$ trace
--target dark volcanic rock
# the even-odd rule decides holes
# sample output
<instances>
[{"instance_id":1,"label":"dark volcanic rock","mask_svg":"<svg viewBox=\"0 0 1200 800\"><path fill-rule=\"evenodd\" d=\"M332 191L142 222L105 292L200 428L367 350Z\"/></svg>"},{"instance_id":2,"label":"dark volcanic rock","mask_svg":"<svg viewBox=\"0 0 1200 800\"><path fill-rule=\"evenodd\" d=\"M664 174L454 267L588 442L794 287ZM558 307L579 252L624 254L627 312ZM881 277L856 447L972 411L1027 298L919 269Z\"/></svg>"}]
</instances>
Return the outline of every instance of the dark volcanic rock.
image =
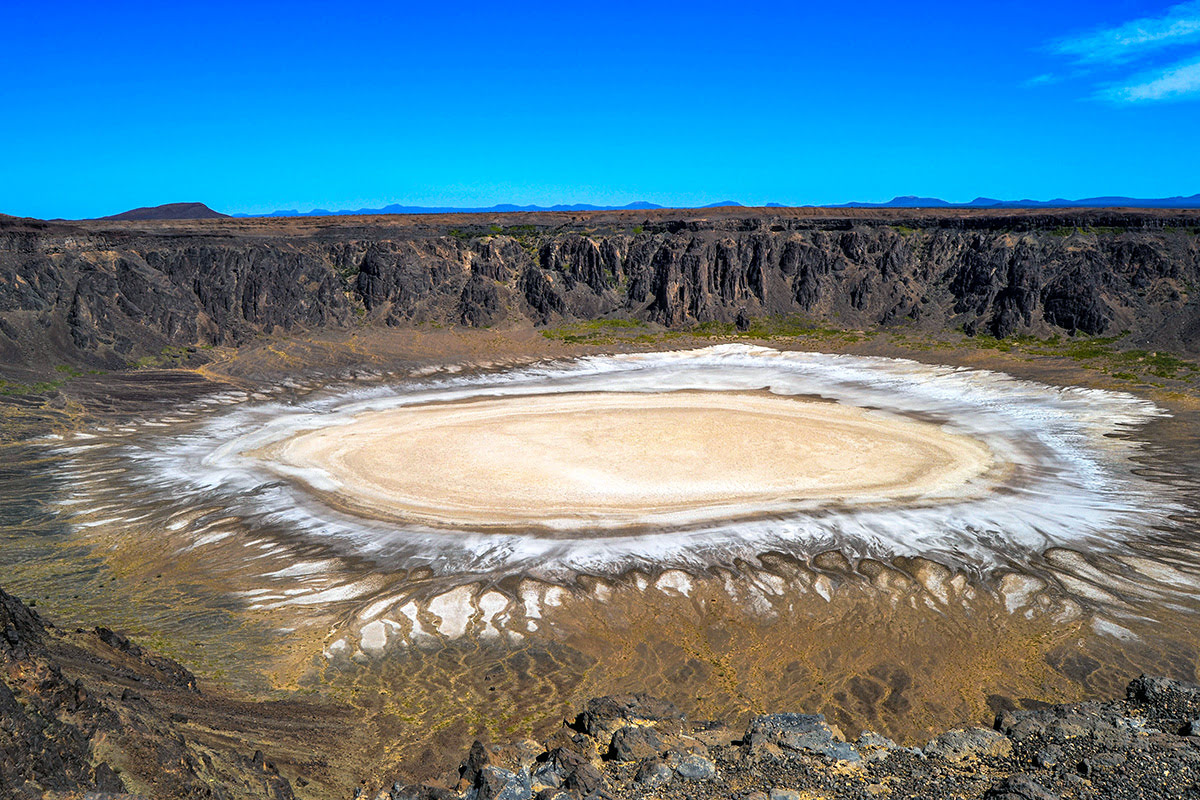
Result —
<instances>
[{"instance_id":1,"label":"dark volcanic rock","mask_svg":"<svg viewBox=\"0 0 1200 800\"><path fill-rule=\"evenodd\" d=\"M1127 698L1146 713L1148 720L1165 728L1182 733L1188 733L1183 728L1188 727L1200 716L1200 687L1183 684L1177 681L1159 677L1151 677L1143 675L1131 682L1127 688Z\"/></svg>"},{"instance_id":2,"label":"dark volcanic rock","mask_svg":"<svg viewBox=\"0 0 1200 800\"><path fill-rule=\"evenodd\" d=\"M480 327L508 321L541 323L605 317L632 318L678 328L719 321L748 331L754 318L788 314L854 328L901 325L934 331L953 329L996 336L1130 333L1135 342L1200 353L1200 214L1092 211L1051 214L946 216L918 210L905 217L838 216L834 211L803 218L746 211L696 218L660 212L636 228L609 220L581 232L559 218L553 224L494 226L467 233L449 223L271 222L224 221L140 226L118 222L56 223L0 218L0 353L15 363L40 364L49 350L61 358L120 366L171 347L241 344L262 333L367 324L400 325L431 323Z\"/></svg>"},{"instance_id":3,"label":"dark volcanic rock","mask_svg":"<svg viewBox=\"0 0 1200 800\"><path fill-rule=\"evenodd\" d=\"M743 740L745 748L752 755L785 756L791 753L806 753L823 756L836 760L858 761L862 758L856 749L844 742L840 733L826 723L824 715L783 713L759 716L752 720Z\"/></svg>"},{"instance_id":4,"label":"dark volcanic rock","mask_svg":"<svg viewBox=\"0 0 1200 800\"><path fill-rule=\"evenodd\" d=\"M650 759L639 764L634 779L636 783L648 789L653 789L671 780L674 771L659 759Z\"/></svg>"},{"instance_id":5,"label":"dark volcanic rock","mask_svg":"<svg viewBox=\"0 0 1200 800\"><path fill-rule=\"evenodd\" d=\"M668 701L642 694L606 696L589 700L585 710L578 718L579 728L594 738L611 738L617 730L631 724L682 723L684 716L675 705Z\"/></svg>"},{"instance_id":6,"label":"dark volcanic rock","mask_svg":"<svg viewBox=\"0 0 1200 800\"><path fill-rule=\"evenodd\" d=\"M146 653L137 645L121 634L104 627L96 627L96 634L103 643L120 652L125 653L156 672L156 678L166 684L200 694L196 677L188 670L173 660Z\"/></svg>"},{"instance_id":7,"label":"dark volcanic rock","mask_svg":"<svg viewBox=\"0 0 1200 800\"><path fill-rule=\"evenodd\" d=\"M460 766L459 771L460 783L468 786L472 785L479 779L482 769L491 762L488 753L482 742L476 740L472 745L466 758Z\"/></svg>"},{"instance_id":8,"label":"dark volcanic rock","mask_svg":"<svg viewBox=\"0 0 1200 800\"><path fill-rule=\"evenodd\" d=\"M35 702L22 703L6 683L0 683L0 797L36 796L40 790L60 790L97 789L108 791L121 791L125 788L106 765L100 772L91 765L88 734L75 725L58 718L51 704ZM50 674L49 679L53 681L58 675Z\"/></svg>"},{"instance_id":9,"label":"dark volcanic rock","mask_svg":"<svg viewBox=\"0 0 1200 800\"><path fill-rule=\"evenodd\" d=\"M850 798L878 797L981 798L988 800L1055 800L1060 797L1101 797L1111 800L1200 797L1200 750L1189 737L1170 732L1175 724L1192 713L1200 688L1165 679L1142 677L1129 684L1128 699L1105 703L1091 702L1000 713L995 729L957 728L932 739L924 752L898 746L881 736L865 733L851 745L821 715L775 714L754 718L740 743L721 738L704 750L696 738L714 729L714 723L689 724L653 699L640 696L606 697L590 701L574 726L605 738L614 721L638 720L617 729L612 739L625 740L639 727L655 732L667 721L681 732L665 735L666 755L646 757L635 766L617 759L591 763L576 751L556 746L539 756L531 778L534 796L564 800L585 797L691 799L793 800L805 797ZM703 752L676 750L672 742L688 739ZM591 751L599 749L592 733L573 732L593 742ZM1153 728L1147 720L1162 720L1168 730ZM524 791L518 776L508 783Z\"/></svg>"},{"instance_id":10,"label":"dark volcanic rock","mask_svg":"<svg viewBox=\"0 0 1200 800\"><path fill-rule=\"evenodd\" d=\"M0 647L5 650L10 658L21 659L26 657L28 647L37 647L45 634L45 627L35 612L26 606L19 600L0 589L0 631L4 635L0 640Z\"/></svg>"},{"instance_id":11,"label":"dark volcanic rock","mask_svg":"<svg viewBox=\"0 0 1200 800\"><path fill-rule=\"evenodd\" d=\"M582 795L590 794L603 786L604 778L594 765L577 752L559 747L547 752L533 769L532 776L535 784L577 791Z\"/></svg>"},{"instance_id":12,"label":"dark volcanic rock","mask_svg":"<svg viewBox=\"0 0 1200 800\"><path fill-rule=\"evenodd\" d=\"M642 725L621 727L613 734L609 750L608 757L620 761L639 761L659 755L664 750L664 743L655 730L651 727Z\"/></svg>"},{"instance_id":13,"label":"dark volcanic rock","mask_svg":"<svg viewBox=\"0 0 1200 800\"><path fill-rule=\"evenodd\" d=\"M691 754L679 758L674 765L675 774L686 780L709 780L716 774L716 764L701 755Z\"/></svg>"},{"instance_id":14,"label":"dark volcanic rock","mask_svg":"<svg viewBox=\"0 0 1200 800\"><path fill-rule=\"evenodd\" d=\"M927 744L924 749L925 754L956 762L979 757L1004 758L1012 753L1012 744L1006 736L996 731L981 728L951 730L939 735Z\"/></svg>"},{"instance_id":15,"label":"dark volcanic rock","mask_svg":"<svg viewBox=\"0 0 1200 800\"><path fill-rule=\"evenodd\" d=\"M197 700L195 677L174 661L149 653L123 636L105 628L78 637L90 650L65 642L61 634L45 626L33 611L0 590L0 719L0 798L38 798L49 792L76 793L123 793L132 785L153 798L264 798L293 800L291 783L261 751L249 756L239 752L202 747L183 738L176 726L186 724L187 717L159 706ZM83 677L70 679L64 673L63 661Z\"/></svg>"},{"instance_id":16,"label":"dark volcanic rock","mask_svg":"<svg viewBox=\"0 0 1200 800\"><path fill-rule=\"evenodd\" d=\"M529 800L533 795L529 775L523 772L515 772L491 765L481 768L474 783L465 793L466 800Z\"/></svg>"},{"instance_id":17,"label":"dark volcanic rock","mask_svg":"<svg viewBox=\"0 0 1200 800\"><path fill-rule=\"evenodd\" d=\"M984 795L985 800L1058 800L1058 796L1048 791L1039 784L1027 776L1018 774L1005 778L999 782Z\"/></svg>"},{"instance_id":18,"label":"dark volcanic rock","mask_svg":"<svg viewBox=\"0 0 1200 800\"><path fill-rule=\"evenodd\" d=\"M498 291L495 282L476 274L469 279L464 286L459 299L459 314L461 323L471 327L486 327L492 324L503 315Z\"/></svg>"},{"instance_id":19,"label":"dark volcanic rock","mask_svg":"<svg viewBox=\"0 0 1200 800\"><path fill-rule=\"evenodd\" d=\"M15 598L0 589L0 626L4 629L0 642L0 797L34 797L47 790L96 789L106 791L124 791L124 786L105 762L93 767L90 755L89 731L69 718L88 702L86 691L66 679L57 667L46 662L43 642L47 632L37 615Z\"/></svg>"}]
</instances>

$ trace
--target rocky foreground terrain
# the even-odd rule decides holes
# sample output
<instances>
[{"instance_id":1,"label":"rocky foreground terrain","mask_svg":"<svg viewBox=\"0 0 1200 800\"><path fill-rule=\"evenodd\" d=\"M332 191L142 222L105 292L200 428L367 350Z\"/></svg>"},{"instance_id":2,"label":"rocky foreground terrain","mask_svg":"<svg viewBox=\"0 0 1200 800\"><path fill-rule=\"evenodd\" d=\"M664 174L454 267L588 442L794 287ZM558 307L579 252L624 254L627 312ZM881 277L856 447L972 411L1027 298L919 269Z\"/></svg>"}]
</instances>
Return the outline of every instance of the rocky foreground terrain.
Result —
<instances>
[{"instance_id":1,"label":"rocky foreground terrain","mask_svg":"<svg viewBox=\"0 0 1200 800\"><path fill-rule=\"evenodd\" d=\"M377 325L489 326L616 318L675 328L788 316L843 328L892 327L998 335L1074 333L1115 335L1128 332L1132 342L1183 353L1200 351L1200 210L741 209L701 210L167 221L102 220L68 223L0 217L0 362L30 367L59 360L116 369L167 349L239 344L265 333Z\"/></svg>"},{"instance_id":2,"label":"rocky foreground terrain","mask_svg":"<svg viewBox=\"0 0 1200 800\"><path fill-rule=\"evenodd\" d=\"M1200 687L1144 676L1132 681L1123 700L1002 711L991 728L967 727L947 731L920 748L904 747L869 732L850 742L821 716L786 711L755 717L746 727L688 719L671 703L640 695L596 698L544 742L476 743L437 785L410 785L403 777L379 772L362 775L357 789L330 778L321 750L354 726L336 707L295 703L239 703L206 691L187 670L108 629L68 632L55 630L17 599L0 591L0 794L5 798L235 798L352 797L373 800L508 800L594 798L732 798L778 800L829 798L988 798L992 800L1048 800L1052 798L1200 798ZM252 750L255 742L270 742L266 750Z\"/></svg>"}]
</instances>

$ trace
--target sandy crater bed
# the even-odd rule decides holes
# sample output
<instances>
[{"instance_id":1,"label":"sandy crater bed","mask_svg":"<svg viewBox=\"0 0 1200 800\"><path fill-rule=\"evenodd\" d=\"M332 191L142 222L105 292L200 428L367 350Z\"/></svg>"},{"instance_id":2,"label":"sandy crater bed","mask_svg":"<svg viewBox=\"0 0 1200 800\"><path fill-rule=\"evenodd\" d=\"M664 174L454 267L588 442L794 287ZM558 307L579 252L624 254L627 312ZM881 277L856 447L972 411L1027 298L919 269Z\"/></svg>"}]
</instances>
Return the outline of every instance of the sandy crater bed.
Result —
<instances>
[{"instance_id":1,"label":"sandy crater bed","mask_svg":"<svg viewBox=\"0 0 1200 800\"><path fill-rule=\"evenodd\" d=\"M980 494L991 481L980 480L997 466L986 444L932 424L897 418L850 406L758 393L704 391L656 393L599 392L508 397L361 412L349 422L301 432L250 453L278 473L300 481L332 503L358 514L446 527L588 530L670 524L692 524L835 505L954 499Z\"/></svg>"}]
</instances>

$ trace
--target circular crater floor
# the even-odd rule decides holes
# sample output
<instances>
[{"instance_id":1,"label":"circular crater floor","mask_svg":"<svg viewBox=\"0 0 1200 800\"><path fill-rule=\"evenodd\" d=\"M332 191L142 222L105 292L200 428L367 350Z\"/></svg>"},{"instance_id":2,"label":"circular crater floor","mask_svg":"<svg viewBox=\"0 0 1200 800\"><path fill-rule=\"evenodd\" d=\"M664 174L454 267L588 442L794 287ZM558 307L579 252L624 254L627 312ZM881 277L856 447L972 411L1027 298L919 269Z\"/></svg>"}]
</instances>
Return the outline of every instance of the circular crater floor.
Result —
<instances>
[{"instance_id":1,"label":"circular crater floor","mask_svg":"<svg viewBox=\"0 0 1200 800\"><path fill-rule=\"evenodd\" d=\"M947 432L936 425L839 404L772 395L766 392L679 391L671 392L594 392L511 396L366 411L341 424L305 430L249 453L277 473L298 480L333 504L358 514L435 526L473 529L544 528L563 532L693 524L782 513L811 508L958 499L976 495L990 482L977 480L996 467L990 449L978 439Z\"/></svg>"}]
</instances>

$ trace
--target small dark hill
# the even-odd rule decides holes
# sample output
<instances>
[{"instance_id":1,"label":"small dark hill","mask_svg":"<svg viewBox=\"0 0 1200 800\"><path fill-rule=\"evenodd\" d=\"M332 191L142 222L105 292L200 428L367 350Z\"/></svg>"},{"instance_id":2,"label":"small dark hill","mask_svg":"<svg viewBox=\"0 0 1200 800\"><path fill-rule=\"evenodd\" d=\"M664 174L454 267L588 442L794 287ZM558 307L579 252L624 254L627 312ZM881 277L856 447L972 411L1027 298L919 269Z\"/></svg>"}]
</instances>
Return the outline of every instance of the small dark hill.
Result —
<instances>
[{"instance_id":1,"label":"small dark hill","mask_svg":"<svg viewBox=\"0 0 1200 800\"><path fill-rule=\"evenodd\" d=\"M229 218L229 216L212 210L203 203L193 202L189 203L174 203L150 207L138 208L118 214L100 218L107 220L132 220L136 221L151 220L217 219L222 218Z\"/></svg>"}]
</instances>

